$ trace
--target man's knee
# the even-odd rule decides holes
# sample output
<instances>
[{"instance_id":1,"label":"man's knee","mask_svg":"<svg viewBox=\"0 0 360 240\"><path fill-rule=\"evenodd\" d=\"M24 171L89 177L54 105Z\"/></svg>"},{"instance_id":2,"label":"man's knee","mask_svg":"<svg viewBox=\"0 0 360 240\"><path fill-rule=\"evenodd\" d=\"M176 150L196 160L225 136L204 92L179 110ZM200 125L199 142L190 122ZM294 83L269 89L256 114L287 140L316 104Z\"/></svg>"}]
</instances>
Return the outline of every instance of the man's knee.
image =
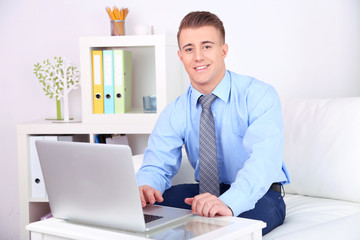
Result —
<instances>
[{"instance_id":1,"label":"man's knee","mask_svg":"<svg viewBox=\"0 0 360 240\"><path fill-rule=\"evenodd\" d=\"M181 184L173 186L164 192L163 197L164 201L161 203L156 203L159 205L174 207L187 209L191 209L191 206L185 203L184 200L186 198L190 198L195 196L199 194L199 185L197 184Z\"/></svg>"},{"instance_id":2,"label":"man's knee","mask_svg":"<svg viewBox=\"0 0 360 240\"><path fill-rule=\"evenodd\" d=\"M285 218L286 212L286 207L281 194L273 190L269 190L255 205L254 209L252 209L239 215L238 217L249 218L249 219L260 220L266 223L268 225L263 230L263 235L264 235L283 223Z\"/></svg>"}]
</instances>

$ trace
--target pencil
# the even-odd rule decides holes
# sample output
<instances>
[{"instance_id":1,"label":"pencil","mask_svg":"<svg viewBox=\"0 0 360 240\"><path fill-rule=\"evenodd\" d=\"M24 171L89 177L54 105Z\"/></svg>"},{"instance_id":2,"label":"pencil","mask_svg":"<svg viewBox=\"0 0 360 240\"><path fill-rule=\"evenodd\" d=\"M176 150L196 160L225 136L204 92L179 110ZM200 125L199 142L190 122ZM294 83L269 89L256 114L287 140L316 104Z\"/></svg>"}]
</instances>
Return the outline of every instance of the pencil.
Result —
<instances>
[{"instance_id":1,"label":"pencil","mask_svg":"<svg viewBox=\"0 0 360 240\"><path fill-rule=\"evenodd\" d=\"M129 12L128 8L122 8L120 9L115 6L114 6L112 10L111 9L110 7L105 7L106 11L108 14L111 21L112 27L112 35L125 35L124 26L124 22Z\"/></svg>"}]
</instances>

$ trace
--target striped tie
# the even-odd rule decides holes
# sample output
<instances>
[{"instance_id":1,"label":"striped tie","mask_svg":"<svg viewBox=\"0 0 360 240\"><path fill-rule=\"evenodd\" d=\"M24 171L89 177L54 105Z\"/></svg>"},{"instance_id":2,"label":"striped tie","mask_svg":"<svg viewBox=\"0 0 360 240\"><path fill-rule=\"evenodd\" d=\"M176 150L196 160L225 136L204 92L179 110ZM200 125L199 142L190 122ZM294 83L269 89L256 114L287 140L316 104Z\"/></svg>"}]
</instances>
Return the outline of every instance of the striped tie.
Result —
<instances>
[{"instance_id":1,"label":"striped tie","mask_svg":"<svg viewBox=\"0 0 360 240\"><path fill-rule=\"evenodd\" d=\"M199 102L202 107L202 111L200 119L199 143L200 155L200 194L207 192L216 196L220 196L219 181L219 175L217 157L217 151L215 131L214 117L211 111L211 106L216 97L215 95L211 94L209 95L203 95L199 97Z\"/></svg>"}]
</instances>

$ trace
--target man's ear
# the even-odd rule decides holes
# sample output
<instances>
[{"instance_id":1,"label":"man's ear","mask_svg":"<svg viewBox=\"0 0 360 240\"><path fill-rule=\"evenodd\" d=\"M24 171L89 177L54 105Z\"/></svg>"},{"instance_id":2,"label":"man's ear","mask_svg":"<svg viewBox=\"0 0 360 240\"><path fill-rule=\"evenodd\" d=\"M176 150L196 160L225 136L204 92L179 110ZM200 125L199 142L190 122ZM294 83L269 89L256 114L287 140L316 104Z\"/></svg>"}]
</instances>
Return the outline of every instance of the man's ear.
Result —
<instances>
[{"instance_id":1,"label":"man's ear","mask_svg":"<svg viewBox=\"0 0 360 240\"><path fill-rule=\"evenodd\" d=\"M178 50L177 54L178 52L178 56L182 62L182 55L180 50Z\"/></svg>"},{"instance_id":2,"label":"man's ear","mask_svg":"<svg viewBox=\"0 0 360 240\"><path fill-rule=\"evenodd\" d=\"M227 57L228 50L228 46L225 42L224 45L222 47L223 58L225 59L226 55Z\"/></svg>"}]
</instances>

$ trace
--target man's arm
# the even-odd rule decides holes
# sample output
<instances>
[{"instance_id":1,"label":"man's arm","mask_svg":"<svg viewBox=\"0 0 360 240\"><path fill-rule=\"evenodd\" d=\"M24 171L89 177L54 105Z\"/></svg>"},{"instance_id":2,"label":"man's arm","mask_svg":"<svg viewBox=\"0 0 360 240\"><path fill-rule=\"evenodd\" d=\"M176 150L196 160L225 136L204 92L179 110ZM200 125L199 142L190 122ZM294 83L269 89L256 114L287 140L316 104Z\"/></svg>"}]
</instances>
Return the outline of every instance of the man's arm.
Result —
<instances>
[{"instance_id":1,"label":"man's arm","mask_svg":"<svg viewBox=\"0 0 360 240\"><path fill-rule=\"evenodd\" d=\"M160 115L154 128L149 138L148 146L144 154L144 158L142 166L136 174L142 203L152 203L156 201L162 200L161 194L167 189L171 187L171 179L177 172L180 167L181 161L181 149L183 142L179 132L184 125L182 122L178 123L181 119L176 116L172 116L177 112L184 112L178 110L174 101L173 103L169 104Z\"/></svg>"},{"instance_id":2,"label":"man's arm","mask_svg":"<svg viewBox=\"0 0 360 240\"><path fill-rule=\"evenodd\" d=\"M243 139L243 146L247 154L248 158L243 166L237 173L235 180L227 191L219 197L225 203L231 208L235 216L253 208L258 200L268 191L272 183L277 182L287 182L287 177L283 163L283 127L281 105L276 91L271 87L262 87L260 82L254 82L247 92L247 100L246 104L248 113L248 126Z\"/></svg>"}]
</instances>

